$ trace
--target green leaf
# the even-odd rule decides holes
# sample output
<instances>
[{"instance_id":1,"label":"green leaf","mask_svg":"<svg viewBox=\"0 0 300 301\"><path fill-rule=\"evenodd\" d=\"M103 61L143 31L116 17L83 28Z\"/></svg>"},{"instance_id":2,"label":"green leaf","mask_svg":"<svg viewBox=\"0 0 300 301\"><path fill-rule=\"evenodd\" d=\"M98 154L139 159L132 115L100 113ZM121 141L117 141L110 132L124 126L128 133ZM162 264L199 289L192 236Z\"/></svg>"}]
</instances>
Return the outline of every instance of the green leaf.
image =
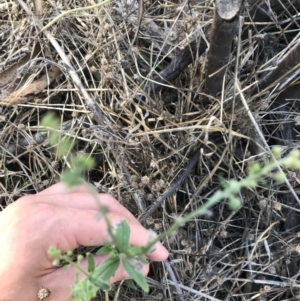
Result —
<instances>
[{"instance_id":1,"label":"green leaf","mask_svg":"<svg viewBox=\"0 0 300 301\"><path fill-rule=\"evenodd\" d=\"M111 289L111 287L108 283L104 281L100 278L98 278L93 275L92 275L88 277L89 281L94 285L101 289L102 290L106 290L106 291Z\"/></svg>"},{"instance_id":2,"label":"green leaf","mask_svg":"<svg viewBox=\"0 0 300 301\"><path fill-rule=\"evenodd\" d=\"M72 300L75 301L84 301L91 300L94 296L95 298L98 288L98 286L93 284L88 278L85 278L79 281L77 277L77 279L75 283L72 287ZM104 283L103 286L107 286L108 285Z\"/></svg>"},{"instance_id":3,"label":"green leaf","mask_svg":"<svg viewBox=\"0 0 300 301\"><path fill-rule=\"evenodd\" d=\"M143 256L139 256L138 259L141 263L145 264L149 264L148 260L144 257L144 254Z\"/></svg>"},{"instance_id":4,"label":"green leaf","mask_svg":"<svg viewBox=\"0 0 300 301\"><path fill-rule=\"evenodd\" d=\"M126 259L124 259L122 263L126 271L133 280L146 292L149 292L149 287L143 274L135 270L131 263Z\"/></svg>"},{"instance_id":5,"label":"green leaf","mask_svg":"<svg viewBox=\"0 0 300 301\"><path fill-rule=\"evenodd\" d=\"M60 119L54 114L56 113L50 112L52 113L47 113L42 119L41 124L42 126L47 127L53 129L58 129L60 123Z\"/></svg>"},{"instance_id":6,"label":"green leaf","mask_svg":"<svg viewBox=\"0 0 300 301\"><path fill-rule=\"evenodd\" d=\"M59 141L59 133L57 132L54 131L50 132L49 138L49 142L51 146L52 146L56 145Z\"/></svg>"},{"instance_id":7,"label":"green leaf","mask_svg":"<svg viewBox=\"0 0 300 301\"><path fill-rule=\"evenodd\" d=\"M93 168L95 164L94 159L89 156L83 155L81 155L74 158L72 164L76 169L79 173L81 173L85 171L87 171Z\"/></svg>"},{"instance_id":8,"label":"green leaf","mask_svg":"<svg viewBox=\"0 0 300 301\"><path fill-rule=\"evenodd\" d=\"M108 254L113 251L114 251L114 249L112 245L110 244L105 244L104 246L99 249L96 253L98 255Z\"/></svg>"},{"instance_id":9,"label":"green leaf","mask_svg":"<svg viewBox=\"0 0 300 301\"><path fill-rule=\"evenodd\" d=\"M77 173L69 169L65 170L64 170L61 177L61 181L68 187L73 187L79 185L83 183L83 181Z\"/></svg>"},{"instance_id":10,"label":"green leaf","mask_svg":"<svg viewBox=\"0 0 300 301\"><path fill-rule=\"evenodd\" d=\"M116 240L115 243L117 247L119 252L121 252L126 253L127 251L130 247L129 243L130 233L130 228L127 222L126 221L122 221L117 227L116 231L115 240Z\"/></svg>"},{"instance_id":11,"label":"green leaf","mask_svg":"<svg viewBox=\"0 0 300 301\"><path fill-rule=\"evenodd\" d=\"M101 279L101 281L107 281L112 277L114 276L116 271L118 268L120 263L120 259L117 257L113 257L115 258L109 258L98 266L93 273L93 277Z\"/></svg>"},{"instance_id":12,"label":"green leaf","mask_svg":"<svg viewBox=\"0 0 300 301\"><path fill-rule=\"evenodd\" d=\"M92 254L88 252L86 255L87 255L88 267L88 272L90 273L94 272L95 268L95 262L94 258Z\"/></svg>"},{"instance_id":13,"label":"green leaf","mask_svg":"<svg viewBox=\"0 0 300 301\"><path fill-rule=\"evenodd\" d=\"M67 137L63 139L59 141L58 140L57 151L57 155L60 157L67 155L73 147L73 141L68 137Z\"/></svg>"},{"instance_id":14,"label":"green leaf","mask_svg":"<svg viewBox=\"0 0 300 301\"><path fill-rule=\"evenodd\" d=\"M131 279L126 280L124 281L125 283L128 287L136 290L137 288L133 280Z\"/></svg>"},{"instance_id":15,"label":"green leaf","mask_svg":"<svg viewBox=\"0 0 300 301\"><path fill-rule=\"evenodd\" d=\"M148 250L144 247L136 246L132 247L129 247L128 252L127 250L128 255L129 253L131 257L136 257L134 256L139 255L146 254L144 253Z\"/></svg>"}]
</instances>

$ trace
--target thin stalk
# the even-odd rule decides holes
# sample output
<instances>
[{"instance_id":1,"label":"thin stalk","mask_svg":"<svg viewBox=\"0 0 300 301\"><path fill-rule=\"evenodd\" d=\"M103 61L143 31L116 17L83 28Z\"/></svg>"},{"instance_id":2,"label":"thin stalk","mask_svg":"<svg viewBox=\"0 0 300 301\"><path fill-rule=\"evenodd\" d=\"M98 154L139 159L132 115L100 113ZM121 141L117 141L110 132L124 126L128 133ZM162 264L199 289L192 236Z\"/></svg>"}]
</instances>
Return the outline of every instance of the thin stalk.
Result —
<instances>
[{"instance_id":1,"label":"thin stalk","mask_svg":"<svg viewBox=\"0 0 300 301\"><path fill-rule=\"evenodd\" d=\"M190 213L183 217L179 217L173 225L168 229L164 232L159 235L151 242L146 246L145 246L144 250L151 250L157 242L162 240L173 233L179 228L191 220L202 215L206 214L208 210L213 206L219 202L224 199L229 199L233 197L243 188L248 187L252 187L253 183L256 183L260 180L265 176L269 174L279 165L283 165L291 158L287 157L277 161L277 160L267 164L259 170L255 172L250 172L249 176L239 181L233 180L228 185L224 190L220 190L215 192L213 196L209 198L209 200L198 209Z\"/></svg>"},{"instance_id":2,"label":"thin stalk","mask_svg":"<svg viewBox=\"0 0 300 301\"><path fill-rule=\"evenodd\" d=\"M107 226L107 230L108 234L112 240L113 243L115 241L115 237L114 228L111 223L107 216L107 208L101 204L97 191L91 186L87 183L85 181L85 185L88 189L98 205L99 211L101 214L101 218L103 217Z\"/></svg>"},{"instance_id":3,"label":"thin stalk","mask_svg":"<svg viewBox=\"0 0 300 301\"><path fill-rule=\"evenodd\" d=\"M86 276L88 277L89 275L89 273L84 270L78 263L71 260L69 256L65 255L62 255L61 254L60 259L65 261L69 264L75 267L75 268Z\"/></svg>"}]
</instances>

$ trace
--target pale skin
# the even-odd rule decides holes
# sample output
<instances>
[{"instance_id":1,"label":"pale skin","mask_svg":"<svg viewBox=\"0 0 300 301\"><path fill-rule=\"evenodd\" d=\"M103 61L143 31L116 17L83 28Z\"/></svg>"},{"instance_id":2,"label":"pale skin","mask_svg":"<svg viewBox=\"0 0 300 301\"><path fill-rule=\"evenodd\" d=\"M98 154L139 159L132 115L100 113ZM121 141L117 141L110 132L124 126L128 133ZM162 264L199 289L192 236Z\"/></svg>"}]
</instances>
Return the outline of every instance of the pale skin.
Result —
<instances>
[{"instance_id":1,"label":"pale skin","mask_svg":"<svg viewBox=\"0 0 300 301\"><path fill-rule=\"evenodd\" d=\"M67 270L60 268L54 267L52 263L53 259L48 257L47 252L51 245L63 251L73 250L79 246L99 246L108 240L106 224L103 219L97 219L98 206L93 197L84 186L69 190L62 184L57 184L37 194L25 196L10 205L0 213L0 300L5 301L21 300L26 301L39 301L38 293L41 288L48 288L52 292L45 300L67 301L71 300L71 287L75 279L75 272L73 268ZM130 245L141 246L148 244L148 232L136 219L131 213L109 194L99 194L99 201L109 210L108 217L113 225L121 221L126 220L131 230ZM168 252L161 243L157 243L155 251L148 255L149 260L162 261L168 257ZM112 283L129 278L121 266L113 278L108 282ZM104 261L107 256L94 256L97 265ZM149 265L144 265L143 272L146 276L149 269ZM86 268L86 261L82 260L82 265Z\"/></svg>"}]
</instances>

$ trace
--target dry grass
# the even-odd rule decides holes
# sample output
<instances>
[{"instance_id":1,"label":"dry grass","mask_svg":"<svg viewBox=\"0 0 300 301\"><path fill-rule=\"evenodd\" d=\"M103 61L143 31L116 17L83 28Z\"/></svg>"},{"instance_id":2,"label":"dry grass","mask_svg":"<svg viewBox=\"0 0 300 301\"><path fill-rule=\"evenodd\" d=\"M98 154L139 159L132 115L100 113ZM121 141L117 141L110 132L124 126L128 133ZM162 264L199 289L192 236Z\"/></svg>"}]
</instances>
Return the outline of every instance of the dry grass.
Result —
<instances>
[{"instance_id":1,"label":"dry grass","mask_svg":"<svg viewBox=\"0 0 300 301\"><path fill-rule=\"evenodd\" d=\"M299 99L298 74L286 78L263 93L253 89L298 40L300 24L299 19L300 6L297 1L261 1L261 7L270 14L267 19L256 23L252 23L254 1L242 8L241 15L245 17L245 23L237 32L221 95L208 102L205 92L206 53L199 57L159 93L153 94L153 79L176 58L177 53L195 39L207 39L213 16L214 6L212 1L147 1L137 40L132 44L138 25L138 6L136 1L113 1L102 7L66 16L41 34L39 24L46 25L63 11L94 4L93 0L25 1L27 7L39 16L34 17L15 1L0 0L1 29L0 34L0 102L0 204L4 207L23 195L39 191L58 181L62 170L70 164L66 159L58 159L47 143L47 134L39 126L41 118L49 111L55 111L61 118L63 134L74 138L77 142L75 151L91 155L97 162L95 170L86 175L88 181L102 191L111 193L138 217L143 217L156 200L169 189L182 173L196 150L200 147L199 162L179 185L146 220L146 224L162 232L180 215L200 207L220 186L220 179L243 178L247 172L247 163L257 159L273 144L283 144L286 151L297 146L299 126ZM166 300L300 300L299 263L299 204L286 184L277 185L268 180L265 186L240 192L243 206L238 212L231 212L224 202L214 207L206 216L193 220L163 242L170 251L169 264L154 264L149 279L151 290L149 297L123 286L118 293L118 286L111 292L111 300ZM71 77L69 68L51 41L51 37L57 41L79 78ZM295 196L298 192L299 176L291 171L288 177ZM250 118L237 93L239 85L254 119ZM52 67L59 68L59 73L51 77Z\"/></svg>"}]
</instances>

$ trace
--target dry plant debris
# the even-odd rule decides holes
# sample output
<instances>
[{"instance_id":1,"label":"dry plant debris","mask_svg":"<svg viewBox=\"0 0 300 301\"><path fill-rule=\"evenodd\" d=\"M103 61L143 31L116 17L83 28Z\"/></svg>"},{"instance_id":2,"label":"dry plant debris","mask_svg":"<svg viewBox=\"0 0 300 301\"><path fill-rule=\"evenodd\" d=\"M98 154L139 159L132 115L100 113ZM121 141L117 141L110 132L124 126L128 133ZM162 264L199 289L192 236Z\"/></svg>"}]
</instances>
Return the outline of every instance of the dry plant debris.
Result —
<instances>
[{"instance_id":1,"label":"dry plant debris","mask_svg":"<svg viewBox=\"0 0 300 301\"><path fill-rule=\"evenodd\" d=\"M70 163L57 158L47 142L47 134L40 126L40 120L49 111L55 111L62 120L61 133L76 139L76 152L90 154L97 162L96 168L86 176L99 190L111 193L147 225L162 232L179 216L200 206L220 187L219 179L242 178L246 175L248 161L259 160L266 151L266 145L281 145L287 154L290 149L299 147L299 133L300 65L299 61L300 5L296 0L262 0L234 1L238 8L234 11L220 12L213 1L144 1L141 20L139 1L111 1L102 7L66 15L44 31L40 30L64 11L96 4L94 0L73 1L33 0L19 1L0 0L0 204L3 208L24 194L37 192L58 181L61 170ZM285 184L276 185L270 180L256 190L246 190L239 193L244 205L238 212L231 212L224 203L217 205L203 218L193 220L164 242L171 254L167 265L154 264L149 279L151 290L149 297L125 287L110 292L111 301L117 294L118 300L300 300L299 265L300 224L300 206L295 196L299 194L299 173L288 172L289 187ZM223 0L215 3L227 4L231 1ZM247 101L248 111L243 104L242 98ZM250 120L248 110L254 118Z\"/></svg>"},{"instance_id":2,"label":"dry plant debris","mask_svg":"<svg viewBox=\"0 0 300 301\"><path fill-rule=\"evenodd\" d=\"M49 297L51 293L49 289L45 288L41 288L38 292L38 298L41 300L45 299Z\"/></svg>"}]
</instances>

